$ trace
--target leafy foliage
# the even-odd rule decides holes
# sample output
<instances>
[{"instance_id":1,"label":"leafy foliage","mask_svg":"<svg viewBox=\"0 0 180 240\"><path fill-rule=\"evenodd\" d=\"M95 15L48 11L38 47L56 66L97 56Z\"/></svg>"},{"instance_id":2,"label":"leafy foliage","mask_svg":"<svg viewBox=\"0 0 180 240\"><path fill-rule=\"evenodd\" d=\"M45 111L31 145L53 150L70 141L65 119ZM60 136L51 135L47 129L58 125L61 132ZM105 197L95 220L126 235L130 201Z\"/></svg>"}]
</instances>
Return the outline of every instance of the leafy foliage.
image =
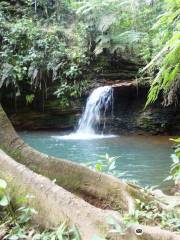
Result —
<instances>
[{"instance_id":1,"label":"leafy foliage","mask_svg":"<svg viewBox=\"0 0 180 240\"><path fill-rule=\"evenodd\" d=\"M26 95L25 98L28 103L31 103L36 95L37 95L40 91L45 101L47 88L51 84L55 81L57 85L63 86L65 81L71 87L78 85L82 75L82 70L88 59L82 46L84 44L82 39L76 33L77 30L71 29L71 25L68 29L66 25L68 21L71 21L73 14L67 2L59 0L55 2L45 0L39 1L35 1L31 6L30 1L26 0L23 6L23 11L21 11L21 15L16 17L12 15L7 16L7 10L12 9L16 14L19 10L18 6L12 5L6 1L0 2L0 18L1 22L0 27L0 37L1 45L0 49L1 53L0 61L1 65L0 70L0 88L8 88L13 94L14 98L15 98L26 91ZM65 23L64 19L65 15L69 16ZM73 32L75 34L72 39Z\"/></svg>"},{"instance_id":2,"label":"leafy foliage","mask_svg":"<svg viewBox=\"0 0 180 240\"><path fill-rule=\"evenodd\" d=\"M43 240L47 240L51 239L58 240L80 240L80 236L78 231L76 227L68 228L66 223L61 224L57 229L40 231L36 228L32 229L32 226L29 224L34 214L38 214L35 209L30 207L29 200L33 198L33 195L19 196L14 199L12 198L10 193L8 193L8 187L7 182L0 178L0 229L4 227L7 232L3 238L3 239L14 240L22 239ZM19 206L16 209L15 206ZM2 216L2 221L1 219Z\"/></svg>"},{"instance_id":3,"label":"leafy foliage","mask_svg":"<svg viewBox=\"0 0 180 240\"><path fill-rule=\"evenodd\" d=\"M112 218L108 218L106 222L110 225L111 231L110 229L109 233L114 233L118 236L124 235L128 228L133 225L136 224L150 225L155 226L159 226L165 229L175 232L180 232L180 220L176 209L167 210L159 208L159 204L156 199L148 202L144 202L140 199L136 199L136 209L128 213L123 214L122 219L122 224L120 225L116 220ZM107 154L104 155L100 156L102 159L102 161L97 161L95 165L89 163L89 166L93 169L111 174L116 176L116 172L114 172L115 166L115 162L119 157L111 157ZM174 163L171 167L170 174L172 175L167 179L172 179L179 182L180 170L180 166L179 162L180 152L179 146L180 140L179 138L175 139L170 139L176 143L175 152L172 157ZM153 190L156 186L149 188L148 186L140 189L142 194L145 198L151 195ZM102 238L98 236L95 236L94 239L100 240L104 240L107 238Z\"/></svg>"},{"instance_id":4,"label":"leafy foliage","mask_svg":"<svg viewBox=\"0 0 180 240\"><path fill-rule=\"evenodd\" d=\"M111 175L115 176L119 176L121 175L117 173L116 168L116 163L117 159L121 158L118 156L112 156L114 157L108 156L110 155L106 153L105 155L98 155L99 159L95 163L91 162L86 164L86 166L87 166L92 169L99 172L104 172Z\"/></svg>"},{"instance_id":5,"label":"leafy foliage","mask_svg":"<svg viewBox=\"0 0 180 240\"><path fill-rule=\"evenodd\" d=\"M78 10L78 12L83 18L87 27L88 35L91 39L90 43L94 42L94 51L96 55L101 54L104 49L108 49L110 53L114 53L122 55L127 55L135 57L139 56L143 56L144 59L148 59L150 56L151 38L149 30L154 22L157 15L161 8L161 1L157 3L153 4L147 3L147 1L138 1L124 0L126 1L108 0L102 1L96 0L91 1L84 1L82 5Z\"/></svg>"},{"instance_id":6,"label":"leafy foliage","mask_svg":"<svg viewBox=\"0 0 180 240\"><path fill-rule=\"evenodd\" d=\"M180 138L176 138L178 139L171 139L174 143L175 141L175 150L173 154L171 156L173 163L171 166L170 172L170 176L169 176L164 180L168 181L166 180L173 180L177 185L180 181Z\"/></svg>"},{"instance_id":7,"label":"leafy foliage","mask_svg":"<svg viewBox=\"0 0 180 240\"><path fill-rule=\"evenodd\" d=\"M136 201L136 209L134 212L127 214L124 215L123 220L124 224L128 227L132 224L138 224L153 225L157 225L162 227L163 228L173 231L180 232L180 223L178 215L175 210L170 211L160 210L157 204L153 201L148 203L148 204L143 202L138 199Z\"/></svg>"},{"instance_id":8,"label":"leafy foliage","mask_svg":"<svg viewBox=\"0 0 180 240\"><path fill-rule=\"evenodd\" d=\"M8 190L7 182L5 180L1 179L0 180L0 210L3 210L6 214L8 217L9 215L12 220L12 221L16 223L17 222L20 224L28 223L32 216L33 215L37 213L33 208L29 207L29 200L34 197L30 195L22 196L20 196L15 199L12 198L11 195Z\"/></svg>"},{"instance_id":9,"label":"leafy foliage","mask_svg":"<svg viewBox=\"0 0 180 240\"><path fill-rule=\"evenodd\" d=\"M81 239L78 231L76 227L74 227L70 229L69 230L64 222L63 224L59 226L56 230L52 231L45 231L39 234L34 235L32 239L35 240L47 240L51 239L58 240L79 240Z\"/></svg>"},{"instance_id":10,"label":"leafy foliage","mask_svg":"<svg viewBox=\"0 0 180 240\"><path fill-rule=\"evenodd\" d=\"M67 81L62 82L61 86L54 92L54 96L55 94L59 100L60 98L60 104L62 107L65 106L69 106L70 102L70 99L74 97L75 98L81 97L83 93L84 93L87 88L88 84L88 82L84 80L85 81L80 81L73 85L69 85L67 82Z\"/></svg>"},{"instance_id":11,"label":"leafy foliage","mask_svg":"<svg viewBox=\"0 0 180 240\"><path fill-rule=\"evenodd\" d=\"M138 0L134 1L130 0L103 0L73 1L60 0L52 1L48 0L32 1L27 0L23 1L18 0L14 1L9 1L5 0L0 2L0 49L1 53L0 60L0 88L2 92L6 88L15 102L18 96L22 95L29 105L37 96L42 95L42 104L44 104L49 86L56 85L56 94L60 100L61 105L69 105L69 99L81 96L85 90L84 86L87 78L83 76L88 72L91 72L90 64L92 63L93 72L97 69L93 65L94 60L98 59L99 55L105 54L106 57L113 56L143 64L147 64L143 71L146 75L149 74L151 87L147 103L147 105L155 101L161 91L163 93L165 106L178 101L179 77L179 57L180 53L179 32L179 21L180 9L178 0L162 0L156 1ZM99 65L98 69L102 69Z\"/></svg>"},{"instance_id":12,"label":"leafy foliage","mask_svg":"<svg viewBox=\"0 0 180 240\"><path fill-rule=\"evenodd\" d=\"M152 29L155 33L154 50L154 56L148 64L142 71L149 71L152 75L152 80L151 87L146 105L150 104L156 100L160 92L162 91L164 96L164 105L169 105L173 103L178 101L178 90L180 86L180 79L179 75L180 71L180 32L179 34L180 26L180 6L179 1L165 0L164 11L155 24ZM153 76L156 72L155 77Z\"/></svg>"},{"instance_id":13,"label":"leafy foliage","mask_svg":"<svg viewBox=\"0 0 180 240\"><path fill-rule=\"evenodd\" d=\"M7 187L7 183L2 179L0 179L0 205L1 207L5 207L8 206L9 202L9 198L6 193L5 191Z\"/></svg>"}]
</instances>

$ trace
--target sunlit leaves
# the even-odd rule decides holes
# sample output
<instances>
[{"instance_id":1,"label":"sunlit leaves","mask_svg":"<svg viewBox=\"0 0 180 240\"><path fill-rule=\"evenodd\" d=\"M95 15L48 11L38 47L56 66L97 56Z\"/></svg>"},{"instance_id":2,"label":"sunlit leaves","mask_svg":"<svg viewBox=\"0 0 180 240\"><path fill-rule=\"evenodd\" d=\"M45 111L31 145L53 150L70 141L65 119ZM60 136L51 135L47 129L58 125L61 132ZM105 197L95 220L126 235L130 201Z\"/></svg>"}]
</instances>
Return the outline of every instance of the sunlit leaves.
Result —
<instances>
[{"instance_id":1,"label":"sunlit leaves","mask_svg":"<svg viewBox=\"0 0 180 240\"><path fill-rule=\"evenodd\" d=\"M0 189L4 189L2 190L6 189L7 185L6 181L2 179L0 179Z\"/></svg>"},{"instance_id":2,"label":"sunlit leaves","mask_svg":"<svg viewBox=\"0 0 180 240\"><path fill-rule=\"evenodd\" d=\"M84 35L80 35L84 28L79 24L76 30L71 24L74 14L71 8L71 3L63 0L53 1L42 0L40 1L36 1L36 11L34 11L34 3L26 1L18 9L13 4L13 8L15 12L22 7L23 10L20 15L15 16L7 13L5 10L12 7L10 3L4 5L0 3L0 31L0 39L1 43L0 50L1 54L0 59L0 88L4 90L6 87L10 92L10 96L15 99L21 93L29 105L36 97L40 93L42 93L42 97L46 95L47 85L56 80L61 88L61 83L66 81L72 88L76 80L82 79L82 68L89 63L88 58L85 53L86 49L83 45L84 43ZM70 27L64 26L66 21ZM75 95L76 88L73 92L73 95ZM62 18L68 14L66 19ZM68 96L63 96L62 99Z\"/></svg>"},{"instance_id":3,"label":"sunlit leaves","mask_svg":"<svg viewBox=\"0 0 180 240\"><path fill-rule=\"evenodd\" d=\"M171 138L170 140L176 143L174 152L171 156L173 163L171 166L170 171L170 176L169 176L165 179L166 181L169 180L174 180L176 184L177 183L180 181L180 138L174 139Z\"/></svg>"},{"instance_id":4,"label":"sunlit leaves","mask_svg":"<svg viewBox=\"0 0 180 240\"><path fill-rule=\"evenodd\" d=\"M95 48L94 52L97 56L102 53L103 49L107 49L112 54L117 53L121 54L128 52L129 55L134 57L137 56L145 59L149 58L150 52L149 48L151 47L149 33L150 35L150 29L156 18L160 3L156 3L151 5L146 2L148 1L139 1L123 0L125 1L107 0L104 1L100 0L94 0L92 1L83 1L81 6L78 11L78 14L83 17L88 31L96 37L91 41L95 41Z\"/></svg>"},{"instance_id":5,"label":"sunlit leaves","mask_svg":"<svg viewBox=\"0 0 180 240\"><path fill-rule=\"evenodd\" d=\"M116 162L120 157L121 156L116 156L110 157L108 153L107 153L103 155L98 155L96 156L100 159L94 163L92 162L86 164L86 166L87 166L96 171L101 172L105 172L111 175L119 177L120 173L119 175L116 171ZM124 173L120 174L123 175L123 174Z\"/></svg>"},{"instance_id":6,"label":"sunlit leaves","mask_svg":"<svg viewBox=\"0 0 180 240\"><path fill-rule=\"evenodd\" d=\"M155 51L154 58L150 62L144 69L149 72L153 72L156 71L156 77L154 77L151 83L151 87L146 105L147 105L155 101L158 97L160 92L162 91L164 96L164 105L169 105L178 101L177 93L180 86L180 80L179 76L180 72L180 41L179 26L180 6L177 0L176 1L166 0L164 5L165 11L159 18L157 22L153 27L153 31L156 31L156 44L154 44Z\"/></svg>"},{"instance_id":7,"label":"sunlit leaves","mask_svg":"<svg viewBox=\"0 0 180 240\"><path fill-rule=\"evenodd\" d=\"M9 202L9 198L6 192L7 185L6 181L5 181L2 179L0 179L0 205L1 207L5 207L8 206Z\"/></svg>"},{"instance_id":8,"label":"sunlit leaves","mask_svg":"<svg viewBox=\"0 0 180 240\"><path fill-rule=\"evenodd\" d=\"M66 223L64 221L58 228L54 230L47 230L43 232L38 234L38 233L33 236L32 240L65 240L81 240L81 238L78 231L76 227L74 225L72 228L68 228Z\"/></svg>"}]
</instances>

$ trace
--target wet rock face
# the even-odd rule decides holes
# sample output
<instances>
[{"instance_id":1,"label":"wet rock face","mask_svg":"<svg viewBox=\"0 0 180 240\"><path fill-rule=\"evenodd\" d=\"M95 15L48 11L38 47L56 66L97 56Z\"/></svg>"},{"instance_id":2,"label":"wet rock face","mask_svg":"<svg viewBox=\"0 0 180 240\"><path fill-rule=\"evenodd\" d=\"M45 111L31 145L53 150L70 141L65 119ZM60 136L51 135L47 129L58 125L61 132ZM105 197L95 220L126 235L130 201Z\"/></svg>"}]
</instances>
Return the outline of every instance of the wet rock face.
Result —
<instances>
[{"instance_id":1,"label":"wet rock face","mask_svg":"<svg viewBox=\"0 0 180 240\"><path fill-rule=\"evenodd\" d=\"M112 122L112 131L121 133L125 132L126 133L137 133L142 134L140 133L163 134L180 134L180 107L176 106L164 107L161 105L160 101L144 109L147 94L148 90L147 87L137 87L132 83L126 84L121 84L114 88L114 118Z\"/></svg>"},{"instance_id":2,"label":"wet rock face","mask_svg":"<svg viewBox=\"0 0 180 240\"><path fill-rule=\"evenodd\" d=\"M136 83L131 81L121 81L115 84L115 81L106 82L106 85L110 85L114 84L114 116L112 119L111 114L107 120L107 131L116 134L144 134L148 133L153 134L180 134L180 107L177 106L163 107L160 101L144 109L148 90L148 88L144 86L136 86ZM56 100L49 100L46 104L45 112L41 112L36 109L26 109L17 113L11 112L9 115L10 119L17 130L60 130L64 131L68 130L73 131L77 124L87 99L86 97L77 103L74 103L74 106L63 110L60 108Z\"/></svg>"},{"instance_id":3,"label":"wet rock face","mask_svg":"<svg viewBox=\"0 0 180 240\"><path fill-rule=\"evenodd\" d=\"M180 130L180 114L179 114L177 109L175 108L166 108L164 109L160 107L156 107L154 108L152 107L148 109L148 110L141 113L139 115L137 118L137 126L141 129L147 131L149 131L154 134L164 133L173 134L179 134Z\"/></svg>"},{"instance_id":4,"label":"wet rock face","mask_svg":"<svg viewBox=\"0 0 180 240\"><path fill-rule=\"evenodd\" d=\"M20 112L9 116L10 119L13 124L17 130L61 130L59 131L73 130L73 129L76 124L78 117L79 119L79 114L75 114L74 112L70 113L64 113L64 115L60 114L54 114L50 112L46 112L42 113L43 112L28 111L30 112Z\"/></svg>"},{"instance_id":5,"label":"wet rock face","mask_svg":"<svg viewBox=\"0 0 180 240\"><path fill-rule=\"evenodd\" d=\"M18 105L17 110L17 111L10 106L3 103L4 104L2 104L9 118L14 126L17 130L60 130L64 131L68 130L73 131L74 127L76 127L76 125L81 114L82 103L78 100L71 106L63 108L60 106L59 102L60 101L55 98L51 99L49 97L45 104L45 108L43 112L41 108L39 108L39 105L30 106L21 104L23 105L22 106Z\"/></svg>"}]
</instances>

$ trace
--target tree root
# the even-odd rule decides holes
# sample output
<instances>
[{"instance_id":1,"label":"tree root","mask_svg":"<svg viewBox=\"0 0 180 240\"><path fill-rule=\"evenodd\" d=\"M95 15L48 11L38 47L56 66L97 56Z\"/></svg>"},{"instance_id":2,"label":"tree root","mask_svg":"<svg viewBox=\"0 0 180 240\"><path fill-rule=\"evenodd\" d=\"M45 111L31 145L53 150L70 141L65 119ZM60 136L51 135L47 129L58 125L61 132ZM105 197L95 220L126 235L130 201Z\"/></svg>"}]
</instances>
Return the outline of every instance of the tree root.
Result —
<instances>
[{"instance_id":1,"label":"tree root","mask_svg":"<svg viewBox=\"0 0 180 240\"><path fill-rule=\"evenodd\" d=\"M141 198L144 196L140 192L138 188L133 187L118 179L117 178L93 171L85 167L69 161L62 159L48 156L48 155L41 153L24 143L22 139L18 136L8 118L0 105L0 147L20 163L22 163L35 172L47 177L52 180L56 179L56 183L60 186L71 192L84 195L85 194L100 198L106 200L114 205L118 204L121 211L131 211L135 209L135 203L134 198Z\"/></svg>"},{"instance_id":2,"label":"tree root","mask_svg":"<svg viewBox=\"0 0 180 240\"><path fill-rule=\"evenodd\" d=\"M158 227L154 227L135 225L131 226L123 235L119 235L107 234L112 231L112 226L108 224L108 219L111 218L115 219L121 226L121 217L119 213L114 211L100 209L93 206L49 180L49 179L33 172L23 165L18 163L8 156L4 151L0 150L0 177L5 179L9 183L9 187L11 191L11 194L27 194L31 194L35 197L30 200L30 204L38 211L38 215L34 215L34 221L46 228L55 227L64 222L70 225L75 225L78 229L83 240L91 240L95 236L101 236L102 238L109 235L108 239L127 240L134 240L138 239L145 240L176 240L180 239L179 235L163 230ZM140 237L135 234L137 228L143 230L143 233Z\"/></svg>"},{"instance_id":3,"label":"tree root","mask_svg":"<svg viewBox=\"0 0 180 240\"><path fill-rule=\"evenodd\" d=\"M15 161L4 152L0 149L0 177L7 181L12 194L20 195L25 194L31 194L35 197L30 200L31 206L35 208L38 212L38 214L34 216L35 221L44 227L48 228L57 226L62 223L65 222L70 225L76 225L83 239L86 240L90 240L94 235L98 235L103 236L104 233L107 232L108 226L106 220L108 217L119 216L118 213L112 211L96 208L78 197L57 185L51 181L47 178L37 174L33 172L24 166L20 164Z\"/></svg>"},{"instance_id":4,"label":"tree root","mask_svg":"<svg viewBox=\"0 0 180 240\"><path fill-rule=\"evenodd\" d=\"M106 201L110 204L119 204L118 210L125 211L133 211L135 208L135 199L139 199L145 201L156 200L160 207L166 209L168 203L162 203L157 197L157 195L144 196L144 195L139 187L126 183L120 180L102 173L95 172L87 168L66 160L50 157L37 151L26 144L23 141L17 134L11 124L0 104L0 146L7 152L16 159L19 163L15 161L0 149L0 176L4 178L15 192L34 194L35 198L30 203L38 210L39 214L34 217L35 221L46 227L56 226L65 221L71 225L77 225L83 240L90 240L95 235L101 236L110 235L109 239L126 240L146 239L147 240L179 240L180 236L171 232L163 230L157 227L140 226L134 225L127 230L124 235L113 236L109 234L112 227L106 222L109 217L116 219L121 226L120 215L118 212L96 208L76 195L80 195L89 196L83 198L88 199L99 198ZM143 228L143 233L140 237L135 234L136 228ZM56 179L56 184L52 180ZM26 168L25 165L31 169ZM32 172L33 169L36 173Z\"/></svg>"},{"instance_id":5,"label":"tree root","mask_svg":"<svg viewBox=\"0 0 180 240\"><path fill-rule=\"evenodd\" d=\"M163 230L159 227L139 225L134 225L130 227L125 235L122 239L123 240L140 240L138 239L145 240L180 240L180 235L174 233L166 230ZM142 229L142 235L137 236L139 235L134 234L137 230L138 229Z\"/></svg>"}]
</instances>

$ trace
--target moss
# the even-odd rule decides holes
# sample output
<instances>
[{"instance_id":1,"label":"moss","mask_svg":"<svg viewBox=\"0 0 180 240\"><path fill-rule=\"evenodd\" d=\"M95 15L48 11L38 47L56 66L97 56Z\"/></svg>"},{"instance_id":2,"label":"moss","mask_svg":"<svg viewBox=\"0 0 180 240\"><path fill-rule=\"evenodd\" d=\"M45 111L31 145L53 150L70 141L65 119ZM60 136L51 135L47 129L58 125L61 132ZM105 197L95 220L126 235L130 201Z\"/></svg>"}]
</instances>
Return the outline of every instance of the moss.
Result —
<instances>
[{"instance_id":1,"label":"moss","mask_svg":"<svg viewBox=\"0 0 180 240\"><path fill-rule=\"evenodd\" d=\"M28 164L27 163L27 159L26 161L25 157L22 156L21 151L20 149L11 147L7 145L3 144L0 144L0 148L5 152L11 157L16 160L18 160L16 161L24 165Z\"/></svg>"},{"instance_id":2,"label":"moss","mask_svg":"<svg viewBox=\"0 0 180 240\"><path fill-rule=\"evenodd\" d=\"M55 108L53 107L59 108L60 106L60 100L58 99L54 99L56 100L48 100L45 105L45 107L50 108Z\"/></svg>"},{"instance_id":3,"label":"moss","mask_svg":"<svg viewBox=\"0 0 180 240\"><path fill-rule=\"evenodd\" d=\"M153 124L154 126L153 121L151 118L143 117L145 118L141 118L139 124L141 127L141 128L148 129L152 129L154 127Z\"/></svg>"},{"instance_id":4,"label":"moss","mask_svg":"<svg viewBox=\"0 0 180 240\"><path fill-rule=\"evenodd\" d=\"M0 144L0 148L3 150L9 155L13 158L18 159L22 158L21 157L21 151L17 148L15 148L15 149L8 146L4 144Z\"/></svg>"},{"instance_id":5,"label":"moss","mask_svg":"<svg viewBox=\"0 0 180 240\"><path fill-rule=\"evenodd\" d=\"M54 168L53 165L53 160L49 159L49 164L47 168L45 168L45 165L42 169L42 162L37 162L29 161L24 157L22 156L21 151L20 149L16 148L15 149L13 148L7 147L7 145L0 144L0 148L6 152L7 154L20 163L28 167L33 171L37 173L47 177L51 180L53 180L55 179L57 184L62 187L70 191L75 192L80 192L80 186L82 182L83 176L82 178L81 174L71 174L71 175L67 177L68 176L61 175L61 173L59 173L58 177L54 178L54 174L57 170L56 166L56 162L54 160Z\"/></svg>"},{"instance_id":6,"label":"moss","mask_svg":"<svg viewBox=\"0 0 180 240\"><path fill-rule=\"evenodd\" d=\"M68 219L66 218L60 219L58 218L55 224L55 221L51 222L47 216L46 212L46 208L44 208L42 203L40 194L39 193L37 198L36 196L37 194L33 188L28 184L23 184L21 183L21 179L16 176L16 179L6 173L6 174L1 171L0 172L0 177L6 181L8 185L7 189L7 193L9 194L13 208L17 209L21 206L19 201L18 200L22 197L23 197L27 195L35 196L29 199L28 198L27 205L28 205L32 208L33 208L37 211L37 215L34 215L33 219L32 220L37 223L41 227L46 227L48 228L53 226L56 227L61 224L65 222L68 223ZM46 219L46 221L43 220Z\"/></svg>"},{"instance_id":7,"label":"moss","mask_svg":"<svg viewBox=\"0 0 180 240\"><path fill-rule=\"evenodd\" d=\"M62 187L69 191L73 192L77 192L76 193L81 191L80 186L82 182L83 177L79 174L80 175L74 174L69 175L71 176L66 176L59 174L59 176L55 178L57 184ZM54 180L54 172L56 171L56 167L53 172L53 170L51 170L51 173L48 169L46 172L46 170L42 172L43 171L38 171L38 169L32 169L36 172L38 172L48 177L52 180Z\"/></svg>"}]
</instances>

